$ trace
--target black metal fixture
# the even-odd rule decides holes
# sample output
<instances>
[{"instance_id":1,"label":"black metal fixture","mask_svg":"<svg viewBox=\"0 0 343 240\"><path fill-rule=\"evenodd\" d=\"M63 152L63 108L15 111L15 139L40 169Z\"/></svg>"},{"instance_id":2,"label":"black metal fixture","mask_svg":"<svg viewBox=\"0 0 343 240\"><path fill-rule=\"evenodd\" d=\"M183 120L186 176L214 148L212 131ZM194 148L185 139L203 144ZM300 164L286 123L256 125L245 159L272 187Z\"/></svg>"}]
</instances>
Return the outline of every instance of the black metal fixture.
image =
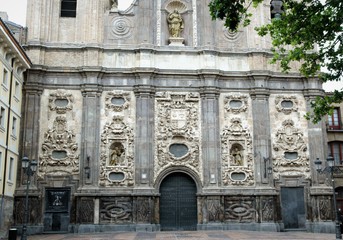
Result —
<instances>
[{"instance_id":1,"label":"black metal fixture","mask_svg":"<svg viewBox=\"0 0 343 240\"><path fill-rule=\"evenodd\" d=\"M264 178L267 178L267 173L268 175L272 174L272 167L270 166L267 167L267 162L271 161L270 160L269 156L268 158L263 157L264 163Z\"/></svg>"},{"instance_id":2,"label":"black metal fixture","mask_svg":"<svg viewBox=\"0 0 343 240\"><path fill-rule=\"evenodd\" d=\"M337 208L336 197L335 187L335 183L333 174L336 173L343 173L343 171L337 166L335 166L334 159L330 154L327 159L327 162L328 166L323 169L322 168L322 161L318 158L314 161L316 168L317 172L321 174L325 174L329 173L331 179L333 191L333 203L335 214L335 223L336 239L342 239L342 236L340 228L340 224L339 219L340 219L339 212Z\"/></svg>"},{"instance_id":3,"label":"black metal fixture","mask_svg":"<svg viewBox=\"0 0 343 240\"><path fill-rule=\"evenodd\" d=\"M28 157L24 156L22 159L22 167L24 172L27 176L26 187L25 209L24 217L24 221L23 225L22 230L21 240L26 240L27 238L27 233L28 215L28 195L30 183L30 177L34 175L34 174L37 170L37 161L35 160L29 160Z\"/></svg>"},{"instance_id":4,"label":"black metal fixture","mask_svg":"<svg viewBox=\"0 0 343 240\"><path fill-rule=\"evenodd\" d=\"M89 166L90 156L87 156L87 166L84 167L85 173L85 174L88 180L90 177L90 167Z\"/></svg>"},{"instance_id":5,"label":"black metal fixture","mask_svg":"<svg viewBox=\"0 0 343 240\"><path fill-rule=\"evenodd\" d=\"M281 0L272 0L271 3L271 18L280 19L281 19L281 15L283 12L283 1Z\"/></svg>"}]
</instances>

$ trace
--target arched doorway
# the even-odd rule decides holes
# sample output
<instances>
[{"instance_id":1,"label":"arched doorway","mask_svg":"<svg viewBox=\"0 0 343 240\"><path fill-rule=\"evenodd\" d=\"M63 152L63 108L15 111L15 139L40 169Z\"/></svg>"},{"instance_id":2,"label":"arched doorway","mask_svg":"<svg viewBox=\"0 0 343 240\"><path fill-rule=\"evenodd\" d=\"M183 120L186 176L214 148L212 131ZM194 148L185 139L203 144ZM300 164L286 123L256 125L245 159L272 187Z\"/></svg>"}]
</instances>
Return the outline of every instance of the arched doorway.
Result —
<instances>
[{"instance_id":1,"label":"arched doorway","mask_svg":"<svg viewBox=\"0 0 343 240\"><path fill-rule=\"evenodd\" d=\"M197 201L196 194L197 190L196 185L194 181L191 177L184 173L176 172L178 173L172 173L165 178L162 182L160 186L160 223L162 231L168 231L197 230Z\"/></svg>"}]
</instances>

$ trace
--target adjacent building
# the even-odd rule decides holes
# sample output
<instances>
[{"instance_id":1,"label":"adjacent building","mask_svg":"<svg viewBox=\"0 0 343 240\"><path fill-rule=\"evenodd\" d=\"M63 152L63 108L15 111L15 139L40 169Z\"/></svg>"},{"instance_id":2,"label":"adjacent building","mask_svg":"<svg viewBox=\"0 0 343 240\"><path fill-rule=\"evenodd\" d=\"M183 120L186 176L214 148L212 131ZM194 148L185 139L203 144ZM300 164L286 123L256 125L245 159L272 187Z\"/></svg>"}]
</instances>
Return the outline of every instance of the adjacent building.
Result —
<instances>
[{"instance_id":1,"label":"adjacent building","mask_svg":"<svg viewBox=\"0 0 343 240\"><path fill-rule=\"evenodd\" d=\"M0 198L0 233L7 230L13 223L13 216L14 194L16 186L17 172L18 161L20 165L19 157L20 127L22 116L21 110L22 102L22 90L24 82L24 72L29 69L31 64L29 59L24 51L4 21L0 17Z\"/></svg>"},{"instance_id":2,"label":"adjacent building","mask_svg":"<svg viewBox=\"0 0 343 240\"><path fill-rule=\"evenodd\" d=\"M254 28L271 20L270 0L253 10L253 17L251 25L236 32L227 31L222 21L212 21L208 7L209 1L181 0L134 1L126 11L118 11L117 1L101 0L78 1L74 0L28 0L28 32L27 53L34 64L29 71L23 93L23 112L22 137L20 154L39 161L38 171L30 185L29 233L59 231L82 232L126 230L136 231L218 229L236 229L277 231L293 229L304 229L315 232L333 232L335 216L332 205L332 188L315 170L314 161L317 157L323 159L328 155L325 123L314 124L305 120L304 115L309 110L313 99L324 94L319 79L305 78L298 73L296 64L289 74L281 72L277 65L270 65L270 41L257 35ZM18 167L18 184L15 200L15 225L20 227L23 223L25 189L23 172Z\"/></svg>"}]
</instances>

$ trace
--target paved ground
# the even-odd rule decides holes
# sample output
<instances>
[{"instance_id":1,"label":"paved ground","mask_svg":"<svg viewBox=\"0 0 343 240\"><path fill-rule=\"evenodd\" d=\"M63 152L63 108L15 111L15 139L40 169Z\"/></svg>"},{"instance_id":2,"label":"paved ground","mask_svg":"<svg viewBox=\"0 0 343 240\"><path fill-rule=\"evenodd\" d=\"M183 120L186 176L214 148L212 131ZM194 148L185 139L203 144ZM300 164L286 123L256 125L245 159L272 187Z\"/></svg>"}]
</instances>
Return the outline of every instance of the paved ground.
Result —
<instances>
[{"instance_id":1,"label":"paved ground","mask_svg":"<svg viewBox=\"0 0 343 240\"><path fill-rule=\"evenodd\" d=\"M245 239L254 240L275 240L279 239L292 240L326 240L335 239L335 234L305 233L307 232L266 232L244 231L196 231L174 232L113 232L109 233L75 234L56 234L34 235L28 237L28 240L238 240Z\"/></svg>"}]
</instances>

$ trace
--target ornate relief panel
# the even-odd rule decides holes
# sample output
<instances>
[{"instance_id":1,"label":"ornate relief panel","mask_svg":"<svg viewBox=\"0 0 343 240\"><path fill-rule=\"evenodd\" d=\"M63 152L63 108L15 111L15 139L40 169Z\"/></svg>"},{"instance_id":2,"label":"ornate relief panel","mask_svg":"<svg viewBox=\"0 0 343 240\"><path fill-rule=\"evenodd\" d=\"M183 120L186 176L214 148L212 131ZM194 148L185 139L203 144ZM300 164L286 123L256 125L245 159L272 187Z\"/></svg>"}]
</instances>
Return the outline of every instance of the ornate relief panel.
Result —
<instances>
[{"instance_id":1,"label":"ornate relief panel","mask_svg":"<svg viewBox=\"0 0 343 240\"><path fill-rule=\"evenodd\" d=\"M261 220L265 222L272 221L274 220L274 200L271 196L270 198L262 198L261 201Z\"/></svg>"},{"instance_id":2,"label":"ornate relief panel","mask_svg":"<svg viewBox=\"0 0 343 240\"><path fill-rule=\"evenodd\" d=\"M200 161L200 131L201 127L200 118L200 99L198 93L181 93L159 92L156 95L156 103L155 134L156 149L154 169L155 179L161 171L171 166L186 166L190 168L201 176L200 172L202 167Z\"/></svg>"},{"instance_id":3,"label":"ornate relief panel","mask_svg":"<svg viewBox=\"0 0 343 240\"><path fill-rule=\"evenodd\" d=\"M60 90L50 94L49 99L49 107L50 111L55 111L59 114L64 114L68 111L70 111L73 109L73 105L74 99L72 95L72 94L64 92Z\"/></svg>"},{"instance_id":4,"label":"ornate relief panel","mask_svg":"<svg viewBox=\"0 0 343 240\"><path fill-rule=\"evenodd\" d=\"M225 112L224 113L224 126L221 132L221 145L222 167L222 177L224 185L253 185L254 183L253 161L252 146L252 137L247 124L243 127L242 121L247 121L248 117L248 97L245 95L226 95L223 100Z\"/></svg>"},{"instance_id":5,"label":"ornate relief panel","mask_svg":"<svg viewBox=\"0 0 343 240\"><path fill-rule=\"evenodd\" d=\"M132 223L133 221L133 207L132 198L130 197L108 197L106 198L100 198L100 223L111 223L115 224L126 223Z\"/></svg>"},{"instance_id":6,"label":"ornate relief panel","mask_svg":"<svg viewBox=\"0 0 343 240\"><path fill-rule=\"evenodd\" d=\"M132 104L130 93L119 91L105 93L104 97L105 107L103 114L103 118L106 122L102 128L101 138L100 177L100 186L133 186L134 182L133 180L134 162L134 132L132 118Z\"/></svg>"},{"instance_id":7,"label":"ornate relief panel","mask_svg":"<svg viewBox=\"0 0 343 240\"><path fill-rule=\"evenodd\" d=\"M94 223L94 202L93 198L81 198L80 200L79 198L78 208L78 212L77 210L78 216L77 218L78 222L79 223Z\"/></svg>"},{"instance_id":8,"label":"ornate relief panel","mask_svg":"<svg viewBox=\"0 0 343 240\"><path fill-rule=\"evenodd\" d=\"M44 141L42 145L42 153L40 159L39 171L43 173L47 173L59 171L59 172L78 173L79 167L79 156L77 152L78 148L73 130L67 128L67 121L66 117L62 116L57 116L53 124L52 128L45 132L44 137Z\"/></svg>"},{"instance_id":9,"label":"ornate relief panel","mask_svg":"<svg viewBox=\"0 0 343 240\"><path fill-rule=\"evenodd\" d=\"M310 171L309 160L307 150L307 145L304 140L304 135L302 131L294 126L294 120L286 120L282 122L282 127L278 129L275 135L273 147L273 174L275 179L279 179L280 175L291 176L297 175L304 176L308 179L310 178Z\"/></svg>"},{"instance_id":10,"label":"ornate relief panel","mask_svg":"<svg viewBox=\"0 0 343 240\"><path fill-rule=\"evenodd\" d=\"M255 199L250 197L225 197L224 204L225 217L225 221L244 222L256 222L257 216L256 206Z\"/></svg>"},{"instance_id":11,"label":"ornate relief panel","mask_svg":"<svg viewBox=\"0 0 343 240\"><path fill-rule=\"evenodd\" d=\"M76 109L81 109L82 101L75 101L75 97L81 99L80 93L75 91L62 90L51 91L46 90L42 96L41 129L40 144L41 148L39 158L38 176L42 177L46 174L52 175L69 174L78 175L79 169L79 151L78 142L79 142L81 111Z\"/></svg>"}]
</instances>

